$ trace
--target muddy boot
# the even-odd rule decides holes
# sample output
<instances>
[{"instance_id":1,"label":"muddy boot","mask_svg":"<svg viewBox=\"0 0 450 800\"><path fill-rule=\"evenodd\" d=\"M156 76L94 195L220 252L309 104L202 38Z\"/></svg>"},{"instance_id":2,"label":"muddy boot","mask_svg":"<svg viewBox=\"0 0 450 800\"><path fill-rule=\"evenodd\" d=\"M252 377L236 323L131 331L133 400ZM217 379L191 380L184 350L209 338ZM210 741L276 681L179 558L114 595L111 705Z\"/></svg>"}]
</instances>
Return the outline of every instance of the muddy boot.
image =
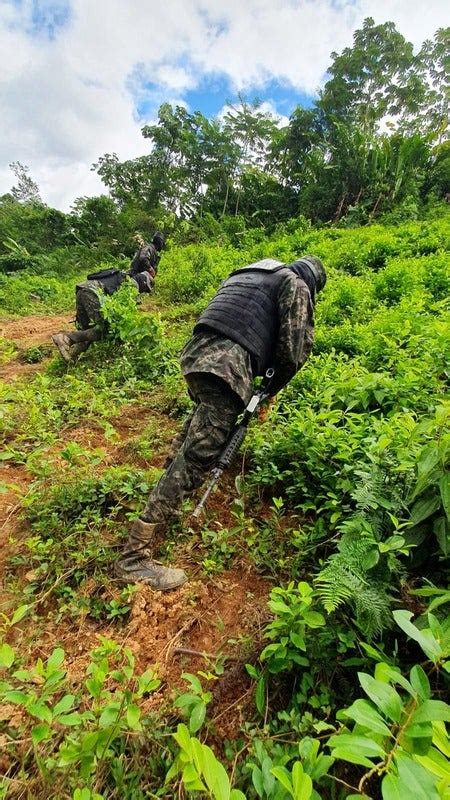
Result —
<instances>
[{"instance_id":1,"label":"muddy boot","mask_svg":"<svg viewBox=\"0 0 450 800\"><path fill-rule=\"evenodd\" d=\"M151 557L151 549L155 539L162 527L161 523L148 523L139 519L134 522L128 539L126 543L124 553L116 563L115 568L116 576L126 583L142 582L157 590L163 591L176 588L184 584L188 580L184 570L164 566Z\"/></svg>"},{"instance_id":2,"label":"muddy boot","mask_svg":"<svg viewBox=\"0 0 450 800\"><path fill-rule=\"evenodd\" d=\"M73 360L77 358L81 353L86 351L89 348L90 344L89 342L78 342L80 343L71 344L69 353L70 355L70 359Z\"/></svg>"},{"instance_id":3,"label":"muddy boot","mask_svg":"<svg viewBox=\"0 0 450 800\"><path fill-rule=\"evenodd\" d=\"M62 332L51 336L52 340L58 349L62 357L66 363L70 362L71 358L71 343L69 338L67 334Z\"/></svg>"}]
</instances>

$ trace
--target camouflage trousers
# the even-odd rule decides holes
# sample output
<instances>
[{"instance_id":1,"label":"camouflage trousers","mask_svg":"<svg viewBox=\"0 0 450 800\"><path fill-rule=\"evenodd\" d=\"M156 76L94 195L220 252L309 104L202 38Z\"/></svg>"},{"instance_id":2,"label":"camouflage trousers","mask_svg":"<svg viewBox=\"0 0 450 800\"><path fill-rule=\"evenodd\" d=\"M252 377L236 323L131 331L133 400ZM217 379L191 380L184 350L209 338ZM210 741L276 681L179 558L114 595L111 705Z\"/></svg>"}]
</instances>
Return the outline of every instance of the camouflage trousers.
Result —
<instances>
[{"instance_id":1,"label":"camouflage trousers","mask_svg":"<svg viewBox=\"0 0 450 800\"><path fill-rule=\"evenodd\" d=\"M83 330L89 328L90 326L99 324L103 321L100 312L100 300L97 294L94 290L80 286L76 291L76 321L79 328Z\"/></svg>"},{"instance_id":2,"label":"camouflage trousers","mask_svg":"<svg viewBox=\"0 0 450 800\"><path fill-rule=\"evenodd\" d=\"M102 338L105 327L100 312L100 300L96 292L90 288L79 286L76 291L76 322L78 329L67 334L72 345L76 345L76 352L79 354L87 349L91 343Z\"/></svg>"},{"instance_id":3,"label":"camouflage trousers","mask_svg":"<svg viewBox=\"0 0 450 800\"><path fill-rule=\"evenodd\" d=\"M148 522L168 522L177 514L185 497L202 485L209 470L213 467L232 432L239 414L243 409L243 402L228 386L226 382L214 375L203 373L193 373L186 376L191 395L197 406L186 422L178 441L180 446L172 461L150 494L144 511L140 518Z\"/></svg>"}]
</instances>

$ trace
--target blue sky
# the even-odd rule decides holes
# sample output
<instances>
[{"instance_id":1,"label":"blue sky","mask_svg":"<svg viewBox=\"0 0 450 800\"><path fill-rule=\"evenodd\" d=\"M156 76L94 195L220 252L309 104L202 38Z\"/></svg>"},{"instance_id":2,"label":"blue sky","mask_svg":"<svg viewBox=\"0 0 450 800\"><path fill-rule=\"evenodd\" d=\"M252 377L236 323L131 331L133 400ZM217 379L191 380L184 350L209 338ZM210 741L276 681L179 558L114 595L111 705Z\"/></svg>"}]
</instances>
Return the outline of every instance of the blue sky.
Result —
<instances>
[{"instance_id":1,"label":"blue sky","mask_svg":"<svg viewBox=\"0 0 450 800\"><path fill-rule=\"evenodd\" d=\"M325 80L331 54L351 44L353 32L371 15L377 24L391 19L416 48L449 20L446 0L427 0L426 5L405 0L276 0L147 0L0 0L0 48L3 56L0 77L0 102L4 123L0 137L0 194L9 190L13 180L8 164L18 160L28 165L46 203L67 209L76 197L101 193L105 190L91 166L105 152L116 152L121 160L148 153L149 142L141 136L142 124L155 122L161 102L181 103L210 117L221 113L228 101L236 102L239 92L249 101L258 96L267 111L285 120L296 105L310 106Z\"/></svg>"},{"instance_id":2,"label":"blue sky","mask_svg":"<svg viewBox=\"0 0 450 800\"><path fill-rule=\"evenodd\" d=\"M190 111L199 111L207 117L217 116L227 104L239 102L238 94L235 87L226 75L213 74L202 77L197 86L192 89L188 89L181 94L180 98ZM246 100L258 99L268 104L283 117L288 117L296 106L301 105L309 108L314 101L314 95L297 90L289 84L274 79L259 85L255 84L247 87L242 93ZM146 84L150 97L137 103L137 113L140 120L145 121L154 109L154 103L153 96L158 94L158 85L150 81Z\"/></svg>"}]
</instances>

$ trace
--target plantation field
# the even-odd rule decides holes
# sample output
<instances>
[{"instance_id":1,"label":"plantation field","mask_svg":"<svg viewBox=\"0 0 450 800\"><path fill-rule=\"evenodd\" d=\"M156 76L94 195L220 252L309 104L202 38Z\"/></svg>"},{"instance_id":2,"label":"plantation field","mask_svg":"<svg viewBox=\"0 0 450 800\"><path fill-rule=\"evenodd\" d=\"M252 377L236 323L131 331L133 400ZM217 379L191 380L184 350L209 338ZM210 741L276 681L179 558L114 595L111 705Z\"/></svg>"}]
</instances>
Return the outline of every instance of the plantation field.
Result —
<instances>
[{"instance_id":1,"label":"plantation field","mask_svg":"<svg viewBox=\"0 0 450 800\"><path fill-rule=\"evenodd\" d=\"M3 444L0 460L0 567L2 580L0 666L0 797L88 800L194 797L277 800L368 800L449 800L448 687L450 644L448 569L450 497L448 380L449 376L450 215L443 206L437 219L351 229L312 229L301 219L282 224L269 236L259 229L244 233L234 247L227 241L169 247L162 257L154 294L136 307L133 289L126 285L103 305L111 336L67 367L55 353L49 335L71 324L75 284L89 271L96 255L64 252L0 278L0 422ZM111 568L129 527L158 476L190 404L178 367L178 356L198 315L230 270L267 256L288 262L308 252L323 258L329 280L317 304L314 355L279 397L265 422L253 425L234 468L214 493L200 522L192 520L193 498L160 547L160 557L187 570L190 582L172 593L158 594L144 586L119 586ZM127 266L122 259L101 264Z\"/></svg>"}]
</instances>

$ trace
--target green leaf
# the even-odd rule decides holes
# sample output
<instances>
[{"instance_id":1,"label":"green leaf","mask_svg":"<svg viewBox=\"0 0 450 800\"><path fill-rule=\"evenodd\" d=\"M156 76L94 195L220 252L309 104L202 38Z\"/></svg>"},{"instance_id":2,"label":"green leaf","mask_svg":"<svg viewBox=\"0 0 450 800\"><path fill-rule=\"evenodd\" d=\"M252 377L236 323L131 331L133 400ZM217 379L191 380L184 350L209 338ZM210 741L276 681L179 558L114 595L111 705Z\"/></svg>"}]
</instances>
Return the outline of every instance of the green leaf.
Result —
<instances>
[{"instance_id":1,"label":"green leaf","mask_svg":"<svg viewBox=\"0 0 450 800\"><path fill-rule=\"evenodd\" d=\"M20 705L26 705L30 698L29 695L24 692L16 690L8 691L4 693L4 699L9 702Z\"/></svg>"},{"instance_id":2,"label":"green leaf","mask_svg":"<svg viewBox=\"0 0 450 800\"><path fill-rule=\"evenodd\" d=\"M383 758L385 755L385 751L381 745L371 739L369 735L347 734L344 733L333 736L328 740L328 746L335 748L349 747L356 752L357 751L366 756Z\"/></svg>"},{"instance_id":3,"label":"green leaf","mask_svg":"<svg viewBox=\"0 0 450 800\"><path fill-rule=\"evenodd\" d=\"M383 800L405 800L405 796L401 794L402 790L401 784L397 776L391 773L385 776L382 782L381 788L382 792L382 796Z\"/></svg>"},{"instance_id":4,"label":"green leaf","mask_svg":"<svg viewBox=\"0 0 450 800\"><path fill-rule=\"evenodd\" d=\"M294 800L310 800L312 792L312 781L309 775L305 774L301 762L298 761L294 763L292 770L292 776L293 796Z\"/></svg>"},{"instance_id":5,"label":"green leaf","mask_svg":"<svg viewBox=\"0 0 450 800\"><path fill-rule=\"evenodd\" d=\"M198 702L194 707L191 713L189 721L189 729L191 733L197 732L202 726L206 716L206 706L203 702Z\"/></svg>"},{"instance_id":6,"label":"green leaf","mask_svg":"<svg viewBox=\"0 0 450 800\"><path fill-rule=\"evenodd\" d=\"M262 715L265 713L266 705L266 679L264 675L261 675L256 685L255 700L256 707L259 713Z\"/></svg>"},{"instance_id":7,"label":"green leaf","mask_svg":"<svg viewBox=\"0 0 450 800\"><path fill-rule=\"evenodd\" d=\"M0 667L7 668L11 667L14 662L15 658L15 654L13 649L5 642L0 645Z\"/></svg>"},{"instance_id":8,"label":"green leaf","mask_svg":"<svg viewBox=\"0 0 450 800\"><path fill-rule=\"evenodd\" d=\"M68 726L75 726L83 724L83 716L78 712L73 712L71 713L62 715L58 717L58 722L63 725Z\"/></svg>"},{"instance_id":9,"label":"green leaf","mask_svg":"<svg viewBox=\"0 0 450 800\"><path fill-rule=\"evenodd\" d=\"M47 668L49 672L54 671L59 668L64 660L65 654L64 650L61 648L55 648L50 656L47 661Z\"/></svg>"},{"instance_id":10,"label":"green leaf","mask_svg":"<svg viewBox=\"0 0 450 800\"><path fill-rule=\"evenodd\" d=\"M182 723L178 724L176 733L172 735L177 742L180 748L186 752L191 758L192 755L192 749L191 738L188 729L186 725Z\"/></svg>"},{"instance_id":11,"label":"green leaf","mask_svg":"<svg viewBox=\"0 0 450 800\"><path fill-rule=\"evenodd\" d=\"M325 621L324 617L321 613L314 611L305 611L303 614L303 618L307 625L313 628L320 627L325 625Z\"/></svg>"},{"instance_id":12,"label":"green leaf","mask_svg":"<svg viewBox=\"0 0 450 800\"><path fill-rule=\"evenodd\" d=\"M117 702L111 703L105 707L99 719L99 728L106 728L117 724L120 710L120 704Z\"/></svg>"},{"instance_id":13,"label":"green leaf","mask_svg":"<svg viewBox=\"0 0 450 800\"><path fill-rule=\"evenodd\" d=\"M382 682L375 679L370 675L366 673L357 673L362 687L368 696L381 711L392 721L399 722L402 710L402 702L401 698L395 689L388 684Z\"/></svg>"},{"instance_id":14,"label":"green leaf","mask_svg":"<svg viewBox=\"0 0 450 800\"><path fill-rule=\"evenodd\" d=\"M30 608L30 604L24 604L17 608L14 613L10 623L10 626L14 625L23 619L27 613Z\"/></svg>"},{"instance_id":15,"label":"green leaf","mask_svg":"<svg viewBox=\"0 0 450 800\"><path fill-rule=\"evenodd\" d=\"M450 549L450 525L445 516L441 516L433 521L433 531L436 537L439 546L445 556L449 555Z\"/></svg>"},{"instance_id":16,"label":"green leaf","mask_svg":"<svg viewBox=\"0 0 450 800\"><path fill-rule=\"evenodd\" d=\"M412 686L408 680L402 675L399 669L383 662L376 664L374 675L376 679L386 683L391 683L399 685L412 696L415 694Z\"/></svg>"},{"instance_id":17,"label":"green leaf","mask_svg":"<svg viewBox=\"0 0 450 800\"><path fill-rule=\"evenodd\" d=\"M439 800L439 794L436 788L436 780L416 761L408 757L403 756L397 760L398 774L398 784L403 794L399 794L402 800L410 797L416 800ZM388 795L387 799L383 790L384 781L383 780L382 789L383 800L393 800ZM396 799L396 795L392 797Z\"/></svg>"},{"instance_id":18,"label":"green leaf","mask_svg":"<svg viewBox=\"0 0 450 800\"><path fill-rule=\"evenodd\" d=\"M369 701L362 699L358 699L347 709L343 713L348 717L369 730L386 736L390 736L390 730L383 720L381 716Z\"/></svg>"},{"instance_id":19,"label":"green leaf","mask_svg":"<svg viewBox=\"0 0 450 800\"><path fill-rule=\"evenodd\" d=\"M138 731L142 730L142 725L141 727L140 720L141 712L138 706L134 704L127 705L126 715L127 723L129 728L134 731Z\"/></svg>"},{"instance_id":20,"label":"green leaf","mask_svg":"<svg viewBox=\"0 0 450 800\"><path fill-rule=\"evenodd\" d=\"M253 764L252 767L252 782L258 796L263 799L264 793L263 775L261 769L257 765Z\"/></svg>"},{"instance_id":21,"label":"green leaf","mask_svg":"<svg viewBox=\"0 0 450 800\"><path fill-rule=\"evenodd\" d=\"M48 723L52 723L52 714L50 708L46 705L44 701L38 700L39 701L29 704L27 707L28 712L35 717L40 720Z\"/></svg>"},{"instance_id":22,"label":"green leaf","mask_svg":"<svg viewBox=\"0 0 450 800\"><path fill-rule=\"evenodd\" d=\"M190 693L186 693L181 695L176 699L174 703L174 707L184 709L188 708L193 705L197 704L199 699L197 695Z\"/></svg>"},{"instance_id":23,"label":"green leaf","mask_svg":"<svg viewBox=\"0 0 450 800\"><path fill-rule=\"evenodd\" d=\"M366 757L362 755L359 750L355 750L351 748L347 747L336 747L332 752L333 758L342 760L370 768L374 766L373 762Z\"/></svg>"},{"instance_id":24,"label":"green leaf","mask_svg":"<svg viewBox=\"0 0 450 800\"><path fill-rule=\"evenodd\" d=\"M276 778L279 783L288 791L291 796L293 796L293 789L289 773L284 767L278 766L274 766L271 770L272 775Z\"/></svg>"},{"instance_id":25,"label":"green leaf","mask_svg":"<svg viewBox=\"0 0 450 800\"><path fill-rule=\"evenodd\" d=\"M185 786L188 791L205 791L206 789L205 785L201 780L193 764L188 764L183 768L182 779Z\"/></svg>"},{"instance_id":26,"label":"green leaf","mask_svg":"<svg viewBox=\"0 0 450 800\"><path fill-rule=\"evenodd\" d=\"M446 474L441 477L439 482L439 486L442 502L447 519L450 523L450 474Z\"/></svg>"},{"instance_id":27,"label":"green leaf","mask_svg":"<svg viewBox=\"0 0 450 800\"><path fill-rule=\"evenodd\" d=\"M65 713L73 707L75 699L75 695L70 695L70 694L62 697L60 701L54 706L53 711L54 718L60 714Z\"/></svg>"},{"instance_id":28,"label":"green leaf","mask_svg":"<svg viewBox=\"0 0 450 800\"><path fill-rule=\"evenodd\" d=\"M433 733L433 744L450 760L450 743L449 739L447 735L447 730L445 724L439 721L432 723Z\"/></svg>"},{"instance_id":29,"label":"green leaf","mask_svg":"<svg viewBox=\"0 0 450 800\"><path fill-rule=\"evenodd\" d=\"M406 610L398 610L393 612L393 617L398 625L407 635L418 643L426 655L433 661L437 661L442 654L442 649L437 641L430 631L419 630L411 621L413 614Z\"/></svg>"},{"instance_id":30,"label":"green leaf","mask_svg":"<svg viewBox=\"0 0 450 800\"><path fill-rule=\"evenodd\" d=\"M191 685L195 692L199 694L203 691L203 688L200 681L197 676L190 673L182 673L182 677Z\"/></svg>"},{"instance_id":31,"label":"green leaf","mask_svg":"<svg viewBox=\"0 0 450 800\"><path fill-rule=\"evenodd\" d=\"M427 519L437 510L439 509L441 502L440 496L436 494L428 494L424 497L420 497L414 504L411 510L410 521L410 526L415 526Z\"/></svg>"},{"instance_id":32,"label":"green leaf","mask_svg":"<svg viewBox=\"0 0 450 800\"><path fill-rule=\"evenodd\" d=\"M440 779L444 779L446 785L450 785L450 763L448 757L447 758L438 750L434 748L430 748L429 752L425 755L421 756L416 756L415 759L419 763L429 772L436 776Z\"/></svg>"},{"instance_id":33,"label":"green leaf","mask_svg":"<svg viewBox=\"0 0 450 800\"><path fill-rule=\"evenodd\" d=\"M237 789L232 789L229 798L229 800L247 800L245 794L244 796L243 792Z\"/></svg>"},{"instance_id":34,"label":"green leaf","mask_svg":"<svg viewBox=\"0 0 450 800\"><path fill-rule=\"evenodd\" d=\"M416 665L411 669L410 676L411 684L420 699L427 700L431 694L430 684L426 673L420 665Z\"/></svg>"},{"instance_id":35,"label":"green leaf","mask_svg":"<svg viewBox=\"0 0 450 800\"><path fill-rule=\"evenodd\" d=\"M42 741L49 738L52 734L51 727L46 723L41 723L35 726L34 726L31 732L31 737L34 745L36 746Z\"/></svg>"},{"instance_id":36,"label":"green leaf","mask_svg":"<svg viewBox=\"0 0 450 800\"><path fill-rule=\"evenodd\" d=\"M424 722L441 721L450 722L450 706L442 700L432 700L428 699L423 703L421 704L412 717L412 723L416 724Z\"/></svg>"},{"instance_id":37,"label":"green leaf","mask_svg":"<svg viewBox=\"0 0 450 800\"><path fill-rule=\"evenodd\" d=\"M290 638L291 642L295 645L295 647L302 651L306 651L306 645L304 637L297 632L293 631L290 634Z\"/></svg>"},{"instance_id":38,"label":"green leaf","mask_svg":"<svg viewBox=\"0 0 450 800\"><path fill-rule=\"evenodd\" d=\"M228 776L224 767L216 758L210 747L202 744L203 767L202 772L208 787L212 792L215 800L229 800L230 794L230 782Z\"/></svg>"}]
</instances>

